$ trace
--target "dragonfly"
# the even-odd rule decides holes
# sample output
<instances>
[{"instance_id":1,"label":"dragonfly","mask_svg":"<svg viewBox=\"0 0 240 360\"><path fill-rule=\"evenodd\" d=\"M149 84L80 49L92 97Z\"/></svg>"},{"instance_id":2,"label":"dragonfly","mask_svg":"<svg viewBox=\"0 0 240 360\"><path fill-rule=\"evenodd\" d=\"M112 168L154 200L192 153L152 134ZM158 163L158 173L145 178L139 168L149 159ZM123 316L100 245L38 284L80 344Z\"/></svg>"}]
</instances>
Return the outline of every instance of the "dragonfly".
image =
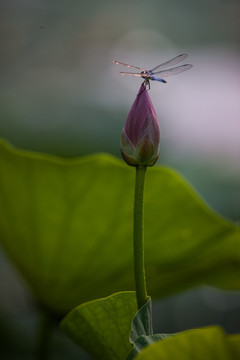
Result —
<instances>
[{"instance_id":1,"label":"dragonfly","mask_svg":"<svg viewBox=\"0 0 240 360\"><path fill-rule=\"evenodd\" d=\"M150 80L157 81L164 83L168 83L167 82L164 78L165 77L178 74L182 72L186 71L192 68L192 64L186 64L174 67L171 67L172 66L181 62L186 59L188 55L186 54L181 54L155 67L150 70L146 70L140 67L113 60L113 63L127 67L133 69L140 70L140 72L120 72L121 75L134 76L143 78L144 80L145 85L150 89ZM170 67L171 68L163 70L161 70L166 67Z\"/></svg>"}]
</instances>

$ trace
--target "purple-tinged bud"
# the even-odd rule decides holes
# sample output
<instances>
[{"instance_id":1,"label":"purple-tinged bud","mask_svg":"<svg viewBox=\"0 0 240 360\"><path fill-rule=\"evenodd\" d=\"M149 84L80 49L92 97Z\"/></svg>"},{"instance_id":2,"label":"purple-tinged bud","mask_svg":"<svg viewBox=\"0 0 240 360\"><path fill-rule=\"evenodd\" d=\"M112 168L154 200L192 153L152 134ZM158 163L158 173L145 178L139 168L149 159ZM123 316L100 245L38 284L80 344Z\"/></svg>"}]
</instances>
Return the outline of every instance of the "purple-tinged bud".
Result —
<instances>
[{"instance_id":1,"label":"purple-tinged bud","mask_svg":"<svg viewBox=\"0 0 240 360\"><path fill-rule=\"evenodd\" d=\"M121 138L121 151L123 158L128 165L135 166L141 165L146 166L153 166L159 157L160 147L160 129L156 113L144 83L143 83L131 108L125 123Z\"/></svg>"}]
</instances>

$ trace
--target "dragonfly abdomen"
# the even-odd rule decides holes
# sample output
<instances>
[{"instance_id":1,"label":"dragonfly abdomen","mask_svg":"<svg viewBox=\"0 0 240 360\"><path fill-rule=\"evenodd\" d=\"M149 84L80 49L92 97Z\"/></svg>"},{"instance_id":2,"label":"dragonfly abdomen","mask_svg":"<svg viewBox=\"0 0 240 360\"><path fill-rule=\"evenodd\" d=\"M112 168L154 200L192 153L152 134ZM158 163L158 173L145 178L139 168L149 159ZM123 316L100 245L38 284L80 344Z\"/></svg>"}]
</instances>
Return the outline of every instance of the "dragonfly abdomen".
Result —
<instances>
[{"instance_id":1,"label":"dragonfly abdomen","mask_svg":"<svg viewBox=\"0 0 240 360\"><path fill-rule=\"evenodd\" d=\"M150 80L162 82L162 83L166 83L166 81L164 79L156 77L151 71L142 71L141 73L141 77L146 80Z\"/></svg>"},{"instance_id":2,"label":"dragonfly abdomen","mask_svg":"<svg viewBox=\"0 0 240 360\"><path fill-rule=\"evenodd\" d=\"M167 83L167 81L161 78L156 77L155 75L151 75L151 78L149 79L156 81L162 82L163 83Z\"/></svg>"}]
</instances>

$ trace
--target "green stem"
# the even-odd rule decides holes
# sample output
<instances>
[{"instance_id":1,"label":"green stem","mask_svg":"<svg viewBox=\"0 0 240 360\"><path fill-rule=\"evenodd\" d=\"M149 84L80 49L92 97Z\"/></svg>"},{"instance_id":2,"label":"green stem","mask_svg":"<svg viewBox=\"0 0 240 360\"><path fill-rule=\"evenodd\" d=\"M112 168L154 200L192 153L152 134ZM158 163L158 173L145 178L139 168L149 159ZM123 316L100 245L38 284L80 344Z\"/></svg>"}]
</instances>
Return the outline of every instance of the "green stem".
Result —
<instances>
[{"instance_id":1,"label":"green stem","mask_svg":"<svg viewBox=\"0 0 240 360\"><path fill-rule=\"evenodd\" d=\"M144 242L143 219L144 221L143 212L144 188L145 180L146 166L136 166L135 194L134 205L134 225L133 232L134 254L134 264L135 280L136 292L138 308L140 309L147 301L147 295L145 274L144 257Z\"/></svg>"}]
</instances>

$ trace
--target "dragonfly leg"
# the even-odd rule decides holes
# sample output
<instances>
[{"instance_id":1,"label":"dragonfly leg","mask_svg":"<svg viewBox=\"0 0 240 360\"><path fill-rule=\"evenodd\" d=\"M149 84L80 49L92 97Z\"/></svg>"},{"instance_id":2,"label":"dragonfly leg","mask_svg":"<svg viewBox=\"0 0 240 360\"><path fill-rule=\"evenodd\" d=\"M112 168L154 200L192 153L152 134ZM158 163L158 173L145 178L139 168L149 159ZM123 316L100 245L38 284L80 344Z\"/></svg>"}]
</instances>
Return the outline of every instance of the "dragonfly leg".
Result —
<instances>
[{"instance_id":1,"label":"dragonfly leg","mask_svg":"<svg viewBox=\"0 0 240 360\"><path fill-rule=\"evenodd\" d=\"M149 79L145 79L144 82L145 85L147 90L149 91L150 89L150 83Z\"/></svg>"}]
</instances>

